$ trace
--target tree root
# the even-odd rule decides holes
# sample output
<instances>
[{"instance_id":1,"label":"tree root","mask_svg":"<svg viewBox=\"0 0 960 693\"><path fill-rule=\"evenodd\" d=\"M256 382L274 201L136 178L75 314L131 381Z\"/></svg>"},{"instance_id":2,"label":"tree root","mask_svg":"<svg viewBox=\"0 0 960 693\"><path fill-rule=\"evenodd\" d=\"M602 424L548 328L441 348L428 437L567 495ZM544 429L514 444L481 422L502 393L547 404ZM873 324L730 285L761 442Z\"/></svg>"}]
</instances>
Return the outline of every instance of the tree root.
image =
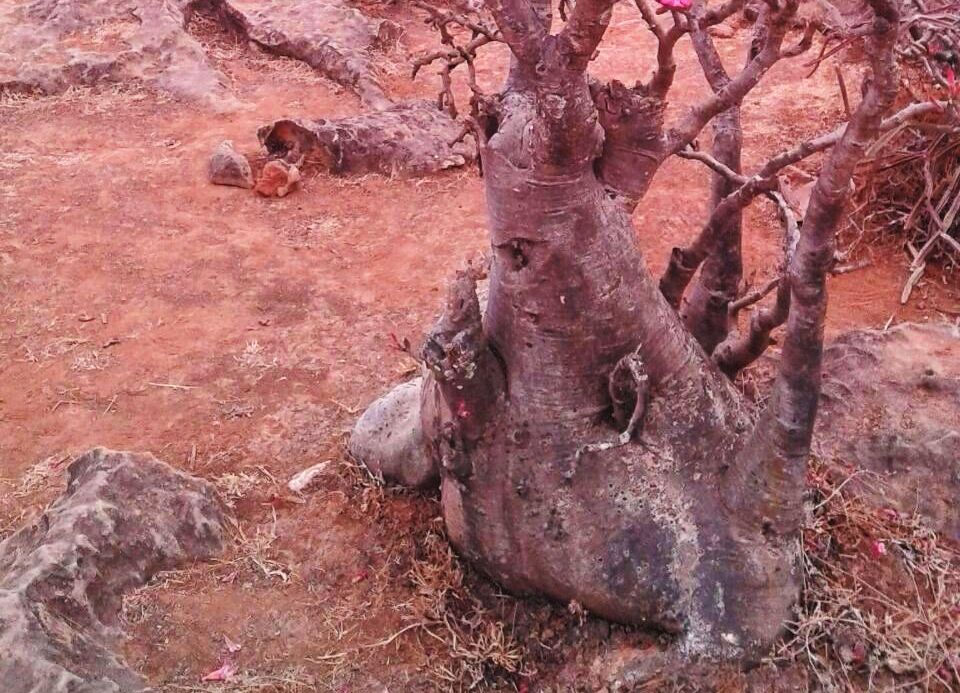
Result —
<instances>
[{"instance_id":1,"label":"tree root","mask_svg":"<svg viewBox=\"0 0 960 693\"><path fill-rule=\"evenodd\" d=\"M367 114L337 119L299 120L283 119L261 127L258 132L259 140L271 156L284 158L292 163L303 157L307 166L315 166L330 173L360 175L369 173L416 176L465 165L475 159L475 153L470 146L462 144L451 145L461 132L458 124L433 104L423 101L414 101Z\"/></svg>"}]
</instances>

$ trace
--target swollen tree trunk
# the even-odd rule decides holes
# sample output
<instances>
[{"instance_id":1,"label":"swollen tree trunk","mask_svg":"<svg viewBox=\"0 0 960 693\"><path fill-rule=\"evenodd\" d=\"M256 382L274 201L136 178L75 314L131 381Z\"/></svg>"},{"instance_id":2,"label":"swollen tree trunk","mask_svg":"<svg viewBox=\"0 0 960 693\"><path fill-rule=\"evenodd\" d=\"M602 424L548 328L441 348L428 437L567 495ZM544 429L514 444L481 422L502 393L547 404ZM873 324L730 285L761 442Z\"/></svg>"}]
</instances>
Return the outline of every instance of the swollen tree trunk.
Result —
<instances>
[{"instance_id":1,"label":"swollen tree trunk","mask_svg":"<svg viewBox=\"0 0 960 693\"><path fill-rule=\"evenodd\" d=\"M835 184L850 174L848 163L832 168L818 219L794 270L799 318L792 315L785 356L798 372L780 376L775 406L755 429L747 406L700 346L647 272L627 212L642 184L617 186L600 159L610 150L608 103L624 94L647 98L637 89L590 87L585 68L610 19L610 0L579 0L564 30L551 36L549 22L522 0L488 3L515 57L506 88L483 105L479 131L492 250L486 311L482 314L473 270L457 275L440 320L424 341L419 402L407 396L384 399L363 415L350 447L372 470L385 469L378 456L413 440L439 471L443 514L450 540L463 555L508 589L574 601L596 614L621 622L653 626L678 634L682 652L724 658L762 656L782 630L798 591L795 569L803 472L818 384L815 365L801 365L803 352L818 354L822 338L823 238L831 238L838 214ZM389 409L419 405L419 425L404 429L395 423L410 419ZM676 146L667 133L657 144L661 152Z\"/></svg>"}]
</instances>

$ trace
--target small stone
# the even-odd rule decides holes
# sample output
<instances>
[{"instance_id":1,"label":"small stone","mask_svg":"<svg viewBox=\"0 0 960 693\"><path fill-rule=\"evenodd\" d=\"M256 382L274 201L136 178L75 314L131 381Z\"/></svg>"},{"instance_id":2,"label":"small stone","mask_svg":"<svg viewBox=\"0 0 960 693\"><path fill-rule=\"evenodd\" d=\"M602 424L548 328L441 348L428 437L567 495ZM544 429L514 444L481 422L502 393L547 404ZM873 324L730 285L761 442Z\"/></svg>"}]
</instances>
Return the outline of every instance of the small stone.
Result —
<instances>
[{"instance_id":1,"label":"small stone","mask_svg":"<svg viewBox=\"0 0 960 693\"><path fill-rule=\"evenodd\" d=\"M305 493L310 491L316 486L319 479L328 469L331 461L327 461L321 462L301 471L292 477L288 483L288 488L292 491L298 493Z\"/></svg>"},{"instance_id":2,"label":"small stone","mask_svg":"<svg viewBox=\"0 0 960 693\"><path fill-rule=\"evenodd\" d=\"M281 160L272 160L265 165L255 188L256 193L266 197L284 197L295 189L301 177L297 166Z\"/></svg>"},{"instance_id":3,"label":"small stone","mask_svg":"<svg viewBox=\"0 0 960 693\"><path fill-rule=\"evenodd\" d=\"M728 39L733 38L736 32L732 26L725 24L719 24L709 28L707 33L711 36L718 39Z\"/></svg>"},{"instance_id":4,"label":"small stone","mask_svg":"<svg viewBox=\"0 0 960 693\"><path fill-rule=\"evenodd\" d=\"M208 167L208 176L211 183L215 184L239 187L248 189L254 187L254 182L251 168L247 159L233 148L232 142L225 140L219 144L212 154Z\"/></svg>"}]
</instances>

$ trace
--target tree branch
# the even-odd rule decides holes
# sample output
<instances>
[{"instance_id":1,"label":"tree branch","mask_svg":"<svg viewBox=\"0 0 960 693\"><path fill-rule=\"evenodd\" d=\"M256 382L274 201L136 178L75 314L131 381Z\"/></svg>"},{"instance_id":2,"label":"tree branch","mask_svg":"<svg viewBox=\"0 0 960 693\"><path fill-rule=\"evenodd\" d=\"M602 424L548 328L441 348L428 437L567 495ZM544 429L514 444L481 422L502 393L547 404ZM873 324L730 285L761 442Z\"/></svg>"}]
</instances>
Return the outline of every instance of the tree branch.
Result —
<instances>
[{"instance_id":1,"label":"tree branch","mask_svg":"<svg viewBox=\"0 0 960 693\"><path fill-rule=\"evenodd\" d=\"M521 62L531 65L535 64L539 58L542 44L549 31L531 3L526 0L484 0L484 4L493 17L505 42L507 43L515 57Z\"/></svg>"},{"instance_id":2,"label":"tree branch","mask_svg":"<svg viewBox=\"0 0 960 693\"><path fill-rule=\"evenodd\" d=\"M742 208L729 215L722 227L716 230L713 241L689 297L682 307L681 314L684 323L707 353L711 354L717 345L727 337L731 323L728 311L728 303L736 298L742 278ZM739 172L741 167L742 143L742 128L739 104L717 115L711 122L713 136L711 145L714 158L732 171ZM720 93L730 82L730 78L710 37L700 24L705 9L703 0L696 0L692 10L691 39L704 74L714 93ZM711 208L716 208L726 196L735 191L738 185L719 173L715 173L711 178ZM751 51L746 58L748 63L754 57Z\"/></svg>"},{"instance_id":3,"label":"tree branch","mask_svg":"<svg viewBox=\"0 0 960 693\"><path fill-rule=\"evenodd\" d=\"M757 195L774 190L778 184L775 178L761 178L756 176L749 179L735 191L726 197L716 206L707 222L694 242L686 248L677 247L673 249L668 265L660 280L660 289L669 304L678 309L684 293L692 278L715 244L717 235L732 218L748 205Z\"/></svg>"},{"instance_id":4,"label":"tree branch","mask_svg":"<svg viewBox=\"0 0 960 693\"><path fill-rule=\"evenodd\" d=\"M677 43L687 32L684 23L680 21L681 14L673 13L673 25L669 28L665 28L656 18L656 12L649 0L635 0L636 5L646 23L658 41L657 60L657 68L650 80L645 87L645 91L651 96L663 99L671 88L676 71L676 64L672 54ZM734 0L741 3L743 0Z\"/></svg>"},{"instance_id":5,"label":"tree branch","mask_svg":"<svg viewBox=\"0 0 960 693\"><path fill-rule=\"evenodd\" d=\"M561 44L569 46L570 68L580 71L585 70L609 25L612 15L612 10L616 0L578 0L568 22L558 37Z\"/></svg>"},{"instance_id":6,"label":"tree branch","mask_svg":"<svg viewBox=\"0 0 960 693\"><path fill-rule=\"evenodd\" d=\"M867 0L875 14L868 52L871 66L865 94L838 143L826 159L813 191L797 249L789 268L790 307L780 369L768 407L762 415L740 459L725 480L724 494L735 521L755 526L762 524L768 536L795 537L802 520L802 497L809 451L820 392L824 323L826 311L826 277L834 261L835 234L848 199L850 181L869 144L880 134L883 114L891 106L897 94L898 76L895 54L899 21L899 0Z\"/></svg>"},{"instance_id":7,"label":"tree branch","mask_svg":"<svg viewBox=\"0 0 960 693\"><path fill-rule=\"evenodd\" d=\"M750 303L759 301L774 288L778 289L773 306L754 311L745 335L734 333L718 345L713 355L714 360L725 374L732 378L744 368L762 355L772 343L771 333L788 319L791 302L791 296L789 280L787 272L794 256L799 239L799 227L790 207L779 193L771 194L778 204L785 227L784 253L780 276L772 281L755 297L748 297L730 304L731 317L735 318L737 312Z\"/></svg>"},{"instance_id":8,"label":"tree branch","mask_svg":"<svg viewBox=\"0 0 960 693\"><path fill-rule=\"evenodd\" d=\"M830 149L838 143L848 127L848 123L843 123L833 130L801 143L776 155L766 162L752 176L759 178L767 178L778 174L781 170L815 154ZM942 112L948 108L949 103L945 101L931 101L919 103L912 103L880 123L880 132L888 132L903 124L930 114ZM722 174L732 181L742 185L749 180L747 176L736 173L705 152L688 147L675 153L681 158L700 162L715 172Z\"/></svg>"},{"instance_id":9,"label":"tree branch","mask_svg":"<svg viewBox=\"0 0 960 693\"><path fill-rule=\"evenodd\" d=\"M782 4L776 4L777 9L765 8L763 14L765 37L764 44L752 61L722 89L704 102L690 110L677 126L664 135L664 151L666 155L676 153L691 143L707 123L720 113L741 102L746 95L756 86L764 75L780 58L782 44L789 29L790 22L796 13L799 0L783 0Z\"/></svg>"}]
</instances>

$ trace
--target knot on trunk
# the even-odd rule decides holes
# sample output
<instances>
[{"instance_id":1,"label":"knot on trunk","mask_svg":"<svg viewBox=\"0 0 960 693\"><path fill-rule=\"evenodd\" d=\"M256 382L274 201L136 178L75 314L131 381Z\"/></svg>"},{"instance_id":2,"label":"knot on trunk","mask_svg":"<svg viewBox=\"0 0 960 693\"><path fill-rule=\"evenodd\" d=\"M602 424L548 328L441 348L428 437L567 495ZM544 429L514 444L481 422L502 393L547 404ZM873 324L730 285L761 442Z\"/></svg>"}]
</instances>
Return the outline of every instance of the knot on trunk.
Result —
<instances>
[{"instance_id":1,"label":"knot on trunk","mask_svg":"<svg viewBox=\"0 0 960 693\"><path fill-rule=\"evenodd\" d=\"M591 95L598 111L599 123L605 133L602 154L595 167L601 182L614 197L624 197L628 207L632 208L647 189L648 185L662 158L662 137L665 103L663 99L650 95L642 85L638 84L631 88L616 80L606 83L594 82L591 86Z\"/></svg>"},{"instance_id":2,"label":"knot on trunk","mask_svg":"<svg viewBox=\"0 0 960 693\"><path fill-rule=\"evenodd\" d=\"M479 302L477 295L477 275L471 270L459 271L450 288L443 313L423 344L421 355L424 365L431 371L438 382L462 385L475 377L482 350L485 346Z\"/></svg>"}]
</instances>

